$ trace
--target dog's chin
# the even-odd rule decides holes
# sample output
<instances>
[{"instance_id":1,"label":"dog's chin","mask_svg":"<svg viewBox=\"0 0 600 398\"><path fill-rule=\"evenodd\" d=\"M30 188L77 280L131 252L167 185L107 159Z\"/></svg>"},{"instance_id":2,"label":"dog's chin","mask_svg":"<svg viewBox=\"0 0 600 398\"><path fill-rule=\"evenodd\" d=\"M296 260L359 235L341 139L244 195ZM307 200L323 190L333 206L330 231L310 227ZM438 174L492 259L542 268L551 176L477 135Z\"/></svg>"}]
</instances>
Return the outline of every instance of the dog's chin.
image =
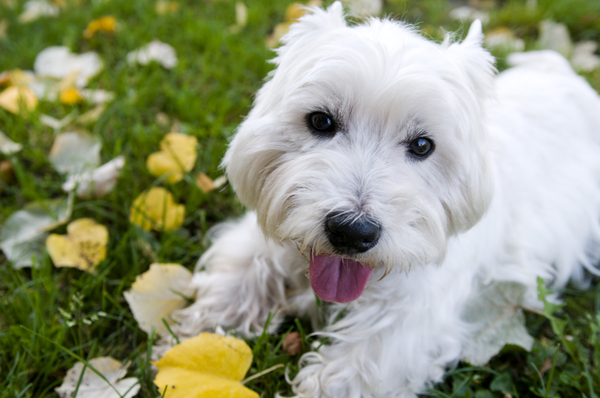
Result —
<instances>
[{"instance_id":1,"label":"dog's chin","mask_svg":"<svg viewBox=\"0 0 600 398\"><path fill-rule=\"evenodd\" d=\"M310 283L316 295L323 300L330 302L347 303L357 299L363 292L374 270L368 266L358 261L334 255L319 255L313 254L310 259L309 274Z\"/></svg>"}]
</instances>

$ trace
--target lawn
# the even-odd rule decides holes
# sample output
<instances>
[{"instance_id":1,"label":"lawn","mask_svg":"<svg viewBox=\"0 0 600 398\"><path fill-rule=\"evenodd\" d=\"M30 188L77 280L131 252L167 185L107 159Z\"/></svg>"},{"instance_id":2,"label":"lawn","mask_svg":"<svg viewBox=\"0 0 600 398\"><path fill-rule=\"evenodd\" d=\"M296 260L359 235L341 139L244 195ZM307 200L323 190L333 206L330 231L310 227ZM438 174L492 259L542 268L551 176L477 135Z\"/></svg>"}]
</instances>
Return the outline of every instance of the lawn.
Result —
<instances>
[{"instance_id":1,"label":"lawn","mask_svg":"<svg viewBox=\"0 0 600 398\"><path fill-rule=\"evenodd\" d=\"M283 22L290 0L247 0L247 23L236 25L236 2L227 0L180 0L158 4L155 0L54 0L60 13L25 23L18 21L25 1L0 0L0 72L17 69L31 70L38 53L50 46L68 46L74 53L97 52L105 67L86 87L115 93L98 119L89 124L75 121L60 129L49 128L39 117L44 114L60 120L72 114L74 118L95 108L85 101L70 105L59 101L41 101L34 111L19 116L0 108L0 130L24 148L13 155L0 155L0 162L13 171L0 175L0 225L29 203L66 196L61 187L65 179L51 164L48 154L58 132L86 130L102 142L100 156L103 163L123 154L126 162L114 190L100 199L74 199L71 219L91 218L109 228L107 255L93 274L72 268L56 268L46 251L35 259L36 267L14 269L4 255L0 253L0 397L51 397L78 358L90 359L108 355L129 364L128 377L138 377L141 386L138 397L158 397L149 355L152 338L138 327L123 294L152 263L176 263L192 270L198 258L208 248L207 230L218 222L241 215L245 211L228 185L205 193L195 181L200 172L214 179L224 174L219 165L229 138L250 108L253 96L272 66L266 61L274 56L265 43L277 24ZM531 353L509 345L486 366L476 368L460 363L430 395L442 397L600 397L600 283L593 277L588 291L569 288L562 292L566 305L560 308L547 308L546 315L527 313L527 330L536 339ZM573 41L589 40L600 41L600 0L475 0L470 2L489 14L486 33L502 28L524 40L526 50L538 48L539 22L549 19L566 24ZM384 14L417 24L427 37L440 41L446 31L466 32L465 25L449 16L456 4L441 0L390 0L384 4ZM174 130L196 137L199 143L197 161L180 182L171 184L150 174L145 162L166 134ZM166 187L186 209L182 227L169 231L145 231L128 221L134 199L151 187ZM288 319L276 335L261 335L247 341L255 354L249 376L283 363L293 376L299 356L283 353L280 343L290 331L298 331L307 339L303 349L308 350L310 326L306 320ZM157 38L175 48L178 65L169 70L155 61L145 66L127 63L127 54ZM265 398L277 392L291 393L280 367L245 384ZM84 36L88 23L103 16L115 17L117 30ZM600 69L582 74L600 91ZM499 69L506 68L507 49L494 49ZM66 234L65 224L51 231Z\"/></svg>"}]
</instances>

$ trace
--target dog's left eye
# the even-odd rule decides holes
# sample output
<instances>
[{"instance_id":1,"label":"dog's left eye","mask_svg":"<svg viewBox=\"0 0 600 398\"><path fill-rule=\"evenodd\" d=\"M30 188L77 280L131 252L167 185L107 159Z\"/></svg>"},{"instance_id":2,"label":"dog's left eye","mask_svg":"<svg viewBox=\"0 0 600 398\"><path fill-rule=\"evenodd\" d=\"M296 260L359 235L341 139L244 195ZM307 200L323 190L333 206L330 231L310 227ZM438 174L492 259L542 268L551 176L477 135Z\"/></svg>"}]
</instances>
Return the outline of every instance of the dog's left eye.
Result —
<instances>
[{"instance_id":1,"label":"dog's left eye","mask_svg":"<svg viewBox=\"0 0 600 398\"><path fill-rule=\"evenodd\" d=\"M335 134L337 129L336 124L332 117L325 113L319 112L313 112L307 116L307 122L310 128L315 135L320 136L330 137Z\"/></svg>"},{"instance_id":2,"label":"dog's left eye","mask_svg":"<svg viewBox=\"0 0 600 398\"><path fill-rule=\"evenodd\" d=\"M419 159L423 159L429 156L433 152L434 146L433 141L429 139L424 137L420 137L410 142L409 147L409 152L415 157Z\"/></svg>"}]
</instances>

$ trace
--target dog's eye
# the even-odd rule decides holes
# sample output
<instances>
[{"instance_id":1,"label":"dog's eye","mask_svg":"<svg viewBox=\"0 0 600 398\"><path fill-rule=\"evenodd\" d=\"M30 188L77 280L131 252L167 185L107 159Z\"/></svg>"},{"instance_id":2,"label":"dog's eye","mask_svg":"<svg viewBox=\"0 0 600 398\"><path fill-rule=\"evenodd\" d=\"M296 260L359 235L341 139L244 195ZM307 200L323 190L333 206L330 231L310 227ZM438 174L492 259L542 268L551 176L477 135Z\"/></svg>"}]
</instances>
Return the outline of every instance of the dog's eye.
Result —
<instances>
[{"instance_id":1,"label":"dog's eye","mask_svg":"<svg viewBox=\"0 0 600 398\"><path fill-rule=\"evenodd\" d=\"M309 126L314 134L320 136L326 136L330 137L334 135L337 128L335 122L332 117L325 113L319 112L314 112L308 115L307 120Z\"/></svg>"},{"instance_id":2,"label":"dog's eye","mask_svg":"<svg viewBox=\"0 0 600 398\"><path fill-rule=\"evenodd\" d=\"M415 157L419 159L423 159L430 155L433 151L434 145L433 141L427 138L421 137L410 142L409 147L409 152Z\"/></svg>"}]
</instances>

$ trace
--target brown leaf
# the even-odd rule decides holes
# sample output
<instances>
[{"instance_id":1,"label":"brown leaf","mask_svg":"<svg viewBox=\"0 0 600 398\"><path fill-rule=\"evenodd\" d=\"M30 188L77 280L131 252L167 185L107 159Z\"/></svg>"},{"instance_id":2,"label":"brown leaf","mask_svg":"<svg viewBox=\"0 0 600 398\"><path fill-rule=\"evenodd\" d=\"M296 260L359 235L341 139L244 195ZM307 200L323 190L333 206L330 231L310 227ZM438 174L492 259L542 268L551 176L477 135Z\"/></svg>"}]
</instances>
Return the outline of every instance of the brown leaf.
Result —
<instances>
[{"instance_id":1,"label":"brown leaf","mask_svg":"<svg viewBox=\"0 0 600 398\"><path fill-rule=\"evenodd\" d=\"M283 352L284 352L290 355L296 355L302 352L302 347L303 343L300 334L297 332L290 332L286 337L282 345Z\"/></svg>"},{"instance_id":2,"label":"brown leaf","mask_svg":"<svg viewBox=\"0 0 600 398\"><path fill-rule=\"evenodd\" d=\"M198 186L202 191L206 193L211 191L215 189L215 186L213 180L205 174L203 173L199 173L196 182Z\"/></svg>"}]
</instances>

